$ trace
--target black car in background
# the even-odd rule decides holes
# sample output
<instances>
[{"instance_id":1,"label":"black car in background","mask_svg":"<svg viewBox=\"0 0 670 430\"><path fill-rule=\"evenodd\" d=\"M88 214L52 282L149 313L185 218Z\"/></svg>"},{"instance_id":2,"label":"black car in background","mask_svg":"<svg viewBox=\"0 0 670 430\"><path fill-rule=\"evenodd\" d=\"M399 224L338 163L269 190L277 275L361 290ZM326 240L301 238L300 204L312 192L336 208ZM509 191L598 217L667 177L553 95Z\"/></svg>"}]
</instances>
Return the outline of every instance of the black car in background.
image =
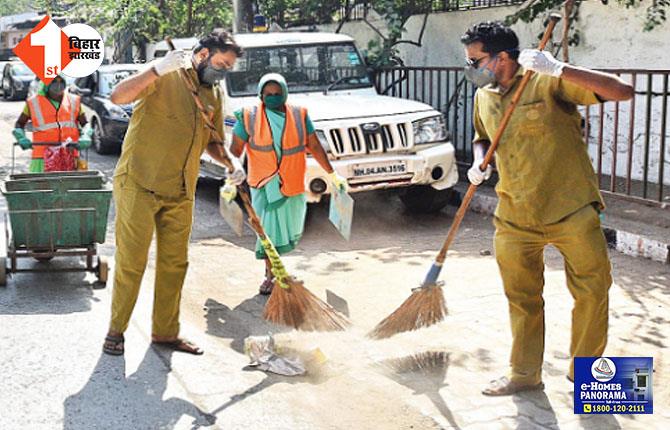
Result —
<instances>
[{"instance_id":1,"label":"black car in background","mask_svg":"<svg viewBox=\"0 0 670 430\"><path fill-rule=\"evenodd\" d=\"M111 102L109 98L114 87L122 80L129 76L138 72L144 66L136 64L117 64L113 65L103 65L93 74L76 80L70 91L81 96L82 107L93 130L93 146L98 153L103 154L115 153L120 150L132 113L132 105L117 105Z\"/></svg>"},{"instance_id":2,"label":"black car in background","mask_svg":"<svg viewBox=\"0 0 670 430\"><path fill-rule=\"evenodd\" d=\"M1 84L4 100L20 100L26 98L31 81L35 78L35 74L22 62L18 61L13 61L5 64L2 70L2 80Z\"/></svg>"}]
</instances>

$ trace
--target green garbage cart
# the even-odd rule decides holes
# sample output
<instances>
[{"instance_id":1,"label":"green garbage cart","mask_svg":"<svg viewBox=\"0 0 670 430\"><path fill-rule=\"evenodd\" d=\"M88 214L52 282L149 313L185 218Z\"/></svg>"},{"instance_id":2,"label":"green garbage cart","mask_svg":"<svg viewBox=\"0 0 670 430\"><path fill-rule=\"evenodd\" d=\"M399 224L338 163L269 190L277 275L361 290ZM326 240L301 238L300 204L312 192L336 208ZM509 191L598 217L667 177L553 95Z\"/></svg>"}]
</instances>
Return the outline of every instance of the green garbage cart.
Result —
<instances>
[{"instance_id":1,"label":"green garbage cart","mask_svg":"<svg viewBox=\"0 0 670 430\"><path fill-rule=\"evenodd\" d=\"M0 257L0 285L6 285L7 274L23 272L88 271L96 274L100 283L105 284L108 276L108 263L105 258L97 255L97 245L105 242L108 215L112 191L103 174L98 171L74 171L64 172L17 174L10 175L0 188L8 207L5 222L7 257ZM56 257L86 257L86 267L76 266L64 268L47 265L39 265L28 268L18 268L17 260L23 258L34 258L41 261L47 261Z\"/></svg>"}]
</instances>

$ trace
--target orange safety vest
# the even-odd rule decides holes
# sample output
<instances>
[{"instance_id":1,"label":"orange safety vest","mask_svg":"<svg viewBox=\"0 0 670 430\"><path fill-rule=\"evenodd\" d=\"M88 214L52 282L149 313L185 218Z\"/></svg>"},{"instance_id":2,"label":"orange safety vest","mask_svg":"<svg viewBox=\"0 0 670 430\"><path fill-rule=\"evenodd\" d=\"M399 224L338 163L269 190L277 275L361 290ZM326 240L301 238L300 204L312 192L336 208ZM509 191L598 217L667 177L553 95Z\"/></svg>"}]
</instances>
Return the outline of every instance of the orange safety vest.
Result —
<instances>
[{"instance_id":1,"label":"orange safety vest","mask_svg":"<svg viewBox=\"0 0 670 430\"><path fill-rule=\"evenodd\" d=\"M247 146L248 166L248 184L257 189L267 184L274 175L278 173L280 177L281 191L285 196L294 196L305 192L306 158L307 137L306 128L306 118L307 112L305 108L286 105L286 116L281 145L282 149L281 160L278 162L276 153L273 146L273 139L270 125L265 112L264 104L243 109L245 128L250 137Z\"/></svg>"},{"instance_id":2,"label":"orange safety vest","mask_svg":"<svg viewBox=\"0 0 670 430\"><path fill-rule=\"evenodd\" d=\"M79 139L79 131L77 121L80 114L80 97L69 93L65 92L59 108L55 108L46 96L40 95L34 95L27 100L33 127L33 143L40 143L65 142L69 137L75 144ZM43 159L46 146L38 145L33 145L32 159Z\"/></svg>"}]
</instances>

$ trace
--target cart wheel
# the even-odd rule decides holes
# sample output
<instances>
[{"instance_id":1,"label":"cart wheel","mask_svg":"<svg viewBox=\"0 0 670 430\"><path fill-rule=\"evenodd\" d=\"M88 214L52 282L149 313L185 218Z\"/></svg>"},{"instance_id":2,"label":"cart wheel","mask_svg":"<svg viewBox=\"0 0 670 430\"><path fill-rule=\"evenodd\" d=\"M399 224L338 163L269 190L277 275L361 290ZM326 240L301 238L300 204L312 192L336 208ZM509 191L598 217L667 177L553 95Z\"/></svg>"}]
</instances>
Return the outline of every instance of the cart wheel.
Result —
<instances>
[{"instance_id":1,"label":"cart wheel","mask_svg":"<svg viewBox=\"0 0 670 430\"><path fill-rule=\"evenodd\" d=\"M6 286L7 277L7 273L6 258L4 257L0 257L0 286Z\"/></svg>"},{"instance_id":2,"label":"cart wheel","mask_svg":"<svg viewBox=\"0 0 670 430\"><path fill-rule=\"evenodd\" d=\"M97 272L98 282L103 285L106 285L108 278L109 267L107 259L104 257L98 257L98 262L96 270Z\"/></svg>"}]
</instances>

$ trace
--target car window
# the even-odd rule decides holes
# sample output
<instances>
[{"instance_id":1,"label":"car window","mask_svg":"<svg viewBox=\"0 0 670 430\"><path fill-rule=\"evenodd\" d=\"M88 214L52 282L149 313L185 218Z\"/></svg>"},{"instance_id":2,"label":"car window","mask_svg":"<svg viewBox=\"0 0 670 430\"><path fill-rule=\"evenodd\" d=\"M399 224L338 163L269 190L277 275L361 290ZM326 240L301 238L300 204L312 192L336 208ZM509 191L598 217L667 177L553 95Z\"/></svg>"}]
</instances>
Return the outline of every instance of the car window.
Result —
<instances>
[{"instance_id":1,"label":"car window","mask_svg":"<svg viewBox=\"0 0 670 430\"><path fill-rule=\"evenodd\" d=\"M98 92L102 95L106 96L110 94L116 85L122 80L138 72L135 70L128 69L130 70L101 71L99 75L98 84Z\"/></svg>"},{"instance_id":2,"label":"car window","mask_svg":"<svg viewBox=\"0 0 670 430\"><path fill-rule=\"evenodd\" d=\"M228 87L228 93L232 96L247 96L256 94L258 81L264 74L273 72L282 74L286 80L290 91L297 92L322 91L334 82L342 79L336 89L364 88L372 86L367 70L353 43L322 43L324 44L251 48L245 49L245 55L238 60L226 79Z\"/></svg>"},{"instance_id":3,"label":"car window","mask_svg":"<svg viewBox=\"0 0 670 430\"><path fill-rule=\"evenodd\" d=\"M19 63L21 64L15 64L11 66L11 71L12 75L17 76L34 76L34 74L25 64Z\"/></svg>"},{"instance_id":4,"label":"car window","mask_svg":"<svg viewBox=\"0 0 670 430\"><path fill-rule=\"evenodd\" d=\"M94 89L93 80L93 76L95 75L91 75L86 77L78 78L75 82L76 87L83 89L89 89L93 90Z\"/></svg>"}]
</instances>

